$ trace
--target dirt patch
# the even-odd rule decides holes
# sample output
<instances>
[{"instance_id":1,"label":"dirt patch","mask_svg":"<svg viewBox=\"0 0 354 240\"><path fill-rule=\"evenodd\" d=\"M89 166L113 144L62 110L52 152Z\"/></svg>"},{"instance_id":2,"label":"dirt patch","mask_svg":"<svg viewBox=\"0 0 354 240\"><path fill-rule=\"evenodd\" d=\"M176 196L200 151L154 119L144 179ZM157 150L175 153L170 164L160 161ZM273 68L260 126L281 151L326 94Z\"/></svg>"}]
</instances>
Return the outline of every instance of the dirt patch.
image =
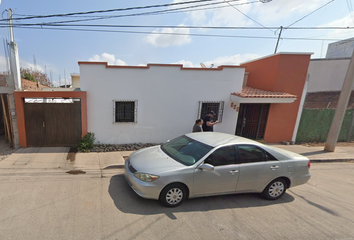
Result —
<instances>
[{"instance_id":1,"label":"dirt patch","mask_svg":"<svg viewBox=\"0 0 354 240\"><path fill-rule=\"evenodd\" d=\"M84 174L87 172L80 170L72 170L68 171L65 173L77 175L78 174Z\"/></svg>"},{"instance_id":2,"label":"dirt patch","mask_svg":"<svg viewBox=\"0 0 354 240\"><path fill-rule=\"evenodd\" d=\"M67 156L67 160L70 160L70 162L74 162L76 157L76 154L78 151L77 147L70 147L70 149Z\"/></svg>"}]
</instances>

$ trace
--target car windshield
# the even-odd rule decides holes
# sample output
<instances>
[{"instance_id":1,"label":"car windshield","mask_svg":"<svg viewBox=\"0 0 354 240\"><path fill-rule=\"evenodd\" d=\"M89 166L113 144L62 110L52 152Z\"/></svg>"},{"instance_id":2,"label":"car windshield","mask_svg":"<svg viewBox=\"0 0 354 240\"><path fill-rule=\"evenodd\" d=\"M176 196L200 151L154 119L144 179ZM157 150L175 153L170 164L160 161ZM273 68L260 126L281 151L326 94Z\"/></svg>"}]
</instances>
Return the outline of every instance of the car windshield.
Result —
<instances>
[{"instance_id":1,"label":"car windshield","mask_svg":"<svg viewBox=\"0 0 354 240\"><path fill-rule=\"evenodd\" d=\"M189 166L194 164L213 148L212 147L208 145L202 143L193 139L189 138L185 136L181 136L179 137L174 139L162 145L161 148L167 155L179 162L185 165Z\"/></svg>"}]
</instances>

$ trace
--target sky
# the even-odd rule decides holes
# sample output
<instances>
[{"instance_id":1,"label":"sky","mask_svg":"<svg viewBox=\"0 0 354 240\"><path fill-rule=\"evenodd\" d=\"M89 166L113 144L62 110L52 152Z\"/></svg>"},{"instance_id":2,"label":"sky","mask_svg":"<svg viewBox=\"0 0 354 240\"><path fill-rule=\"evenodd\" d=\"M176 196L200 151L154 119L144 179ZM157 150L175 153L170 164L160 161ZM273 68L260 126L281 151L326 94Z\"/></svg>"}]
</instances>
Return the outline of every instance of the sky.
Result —
<instances>
[{"instance_id":1,"label":"sky","mask_svg":"<svg viewBox=\"0 0 354 240\"><path fill-rule=\"evenodd\" d=\"M0 8L2 15L0 34L4 41L9 40L9 33L7 17L7 10L11 8L13 12L14 35L18 48L21 68L35 68L46 73L55 85L64 84L64 70L66 70L66 77L70 82L70 73L79 73L78 61L105 61L112 65L145 65L149 63L182 64L186 67L201 67L200 62L209 67L216 67L220 65L235 65L273 54L280 31L280 25L284 27L280 38L277 52L313 52L312 58L325 58L328 44L340 40L354 37L354 29L322 29L326 27L354 27L353 0L224 0L208 0L185 4L193 0L135 0L127 1L105 0L96 1L78 0L0 0ZM5 44L0 49L0 71L7 71ZM44 17L42 16L85 12L102 11L89 14L75 14L68 16ZM99 27L91 25L115 25L108 27ZM235 27L232 29L220 29L220 27ZM301 29L288 29L288 26ZM22 24L38 24L28 26ZM103 11L115 9L115 11Z\"/></svg>"}]
</instances>

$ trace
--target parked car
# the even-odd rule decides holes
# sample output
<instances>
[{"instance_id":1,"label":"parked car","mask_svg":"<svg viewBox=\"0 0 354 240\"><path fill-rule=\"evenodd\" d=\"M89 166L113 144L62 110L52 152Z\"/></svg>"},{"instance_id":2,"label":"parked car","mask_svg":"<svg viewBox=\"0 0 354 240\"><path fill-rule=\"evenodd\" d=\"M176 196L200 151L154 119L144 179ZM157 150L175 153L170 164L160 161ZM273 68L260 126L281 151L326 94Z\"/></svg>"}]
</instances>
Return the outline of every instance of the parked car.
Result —
<instances>
[{"instance_id":1,"label":"parked car","mask_svg":"<svg viewBox=\"0 0 354 240\"><path fill-rule=\"evenodd\" d=\"M169 207L175 207L179 205L187 198L237 193L248 193L252 192L259 193L266 199L275 200L283 196L287 188L306 183L310 178L310 162L308 158L295 153L266 145L238 136L213 132L203 132L201 133L189 133L176 138L162 145L142 149L132 153L125 163L125 177L127 182L138 195L144 198L160 200L165 205Z\"/></svg>"}]
</instances>

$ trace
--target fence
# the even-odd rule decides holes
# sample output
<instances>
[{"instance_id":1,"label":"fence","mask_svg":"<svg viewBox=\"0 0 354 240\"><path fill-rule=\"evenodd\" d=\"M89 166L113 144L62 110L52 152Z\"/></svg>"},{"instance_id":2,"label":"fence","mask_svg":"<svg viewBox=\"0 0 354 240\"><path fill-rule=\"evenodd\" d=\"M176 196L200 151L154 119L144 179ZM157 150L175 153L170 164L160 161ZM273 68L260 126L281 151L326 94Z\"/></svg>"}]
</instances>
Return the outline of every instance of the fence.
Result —
<instances>
[{"instance_id":1,"label":"fence","mask_svg":"<svg viewBox=\"0 0 354 240\"><path fill-rule=\"evenodd\" d=\"M325 142L335 113L335 109L304 109L301 118L297 134L296 142ZM346 112L340 133L338 140L339 142L343 142L352 141L354 138L354 109L350 109L346 111Z\"/></svg>"}]
</instances>

